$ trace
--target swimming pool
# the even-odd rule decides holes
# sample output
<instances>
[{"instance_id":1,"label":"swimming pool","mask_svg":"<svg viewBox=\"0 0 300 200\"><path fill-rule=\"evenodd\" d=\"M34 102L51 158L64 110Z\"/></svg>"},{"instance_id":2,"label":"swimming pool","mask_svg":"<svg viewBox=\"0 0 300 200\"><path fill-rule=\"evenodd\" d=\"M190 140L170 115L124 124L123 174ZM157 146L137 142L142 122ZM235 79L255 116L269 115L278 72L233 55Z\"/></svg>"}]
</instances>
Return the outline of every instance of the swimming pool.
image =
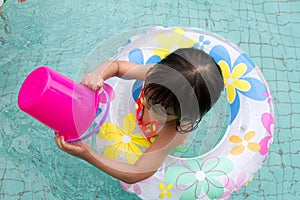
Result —
<instances>
[{"instance_id":1,"label":"swimming pool","mask_svg":"<svg viewBox=\"0 0 300 200\"><path fill-rule=\"evenodd\" d=\"M214 3L193 0L177 1L162 0L158 1L141 1L137 0L132 3L125 1L89 1L73 0L47 1L29 0L24 3L19 3L14 0L9 0L0 8L4 11L0 19L0 96L0 121L0 199L138 199L137 197L122 190L118 182L87 164L58 150L53 140L53 134L50 130L20 111L17 106L17 94L21 84L28 73L38 66L47 65L76 80L80 80L80 68L88 53L100 43L121 33L144 27L151 27L156 25L198 27L218 34L236 44L251 56L256 63L260 66L272 92L275 109L275 124L274 143L271 147L269 157L260 170L249 185L233 195L231 199L295 199L300 198L300 132L300 101L299 97L300 87L300 74L299 65L300 37L298 33L300 14L300 2L279 0L260 3L255 1L247 2L235 0L228 3L220 1Z\"/></svg>"}]
</instances>

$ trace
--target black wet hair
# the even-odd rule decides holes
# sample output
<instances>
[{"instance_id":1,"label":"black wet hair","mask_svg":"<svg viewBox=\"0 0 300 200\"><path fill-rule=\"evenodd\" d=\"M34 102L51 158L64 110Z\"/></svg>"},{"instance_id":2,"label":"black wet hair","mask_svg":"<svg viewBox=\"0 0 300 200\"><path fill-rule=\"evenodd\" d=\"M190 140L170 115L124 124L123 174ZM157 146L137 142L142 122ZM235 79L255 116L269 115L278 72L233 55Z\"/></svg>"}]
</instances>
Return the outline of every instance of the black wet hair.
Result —
<instances>
[{"instance_id":1,"label":"black wet hair","mask_svg":"<svg viewBox=\"0 0 300 200\"><path fill-rule=\"evenodd\" d=\"M175 112L173 114L177 116L176 126L176 130L181 133L186 133L196 129L201 119L210 109L219 97L221 92L224 88L224 85L222 75L220 68L208 54L201 50L193 48L182 48L171 53L147 72L144 88L144 93L148 104L150 105L161 104L165 109L170 108Z\"/></svg>"}]
</instances>

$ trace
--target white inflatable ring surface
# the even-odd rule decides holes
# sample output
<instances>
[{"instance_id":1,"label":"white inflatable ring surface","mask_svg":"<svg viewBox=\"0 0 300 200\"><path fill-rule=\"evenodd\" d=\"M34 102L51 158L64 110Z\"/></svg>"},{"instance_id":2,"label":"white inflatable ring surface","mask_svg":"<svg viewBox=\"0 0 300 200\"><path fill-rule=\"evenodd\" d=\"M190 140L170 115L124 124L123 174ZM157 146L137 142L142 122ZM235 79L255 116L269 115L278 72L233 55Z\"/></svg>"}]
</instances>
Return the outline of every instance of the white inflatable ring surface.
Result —
<instances>
[{"instance_id":1,"label":"white inflatable ring surface","mask_svg":"<svg viewBox=\"0 0 300 200\"><path fill-rule=\"evenodd\" d=\"M221 67L224 79L225 93L230 113L228 127L222 139L213 149L206 153L192 158L182 158L169 155L157 172L150 178L132 185L121 183L122 187L129 192L133 192L143 199L227 199L233 192L237 192L241 187L246 185L252 178L254 173L259 170L266 157L273 138L274 123L272 98L265 80L259 69L251 59L235 45L218 36L199 29L174 27L170 28L156 27L149 30L147 34L133 36L118 52L112 59L132 61L142 65L156 63L169 53L179 48L194 47L206 51ZM109 90L112 99L109 114L99 133L91 138L90 144L97 151L108 157L121 160L125 162L133 163L150 144L143 136L140 129L136 126L135 113L135 101L143 83L137 81L113 78L108 80L106 86ZM129 149L135 149L133 153ZM108 133L114 132L114 135ZM114 149L118 146L118 150Z\"/></svg>"}]
</instances>

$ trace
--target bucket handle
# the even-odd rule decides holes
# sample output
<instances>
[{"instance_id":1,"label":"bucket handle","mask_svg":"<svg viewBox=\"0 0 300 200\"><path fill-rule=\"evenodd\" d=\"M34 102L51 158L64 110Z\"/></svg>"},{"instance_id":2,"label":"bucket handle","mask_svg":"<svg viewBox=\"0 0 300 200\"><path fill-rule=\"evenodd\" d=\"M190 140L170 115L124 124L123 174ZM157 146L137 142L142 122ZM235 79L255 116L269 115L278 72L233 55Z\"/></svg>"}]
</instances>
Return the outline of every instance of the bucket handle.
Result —
<instances>
[{"instance_id":1,"label":"bucket handle","mask_svg":"<svg viewBox=\"0 0 300 200\"><path fill-rule=\"evenodd\" d=\"M102 118L98 124L87 134L81 137L80 137L73 139L68 140L65 142L76 142L84 140L88 138L97 133L97 132L103 124L108 116L108 115L110 108L111 100L108 94L104 89L105 88L101 88L102 92L101 90L98 94L98 98L102 93L104 93L106 100L106 108Z\"/></svg>"}]
</instances>

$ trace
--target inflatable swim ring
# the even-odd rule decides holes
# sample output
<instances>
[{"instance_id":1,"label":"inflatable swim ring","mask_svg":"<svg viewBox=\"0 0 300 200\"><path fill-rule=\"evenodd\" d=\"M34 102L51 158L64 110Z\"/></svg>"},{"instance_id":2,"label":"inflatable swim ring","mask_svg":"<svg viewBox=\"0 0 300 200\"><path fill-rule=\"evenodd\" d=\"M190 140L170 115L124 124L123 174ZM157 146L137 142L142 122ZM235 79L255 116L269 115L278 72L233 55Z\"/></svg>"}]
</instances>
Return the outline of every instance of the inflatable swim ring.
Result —
<instances>
[{"instance_id":1,"label":"inflatable swim ring","mask_svg":"<svg viewBox=\"0 0 300 200\"><path fill-rule=\"evenodd\" d=\"M241 187L246 185L252 178L254 173L259 170L266 157L273 138L274 123L272 99L266 82L259 69L252 60L235 45L218 36L199 29L185 28L169 28L157 27L149 30L147 34L134 36L118 52L111 60L128 60L142 65L157 63L168 54L178 48L192 47L204 50L220 65L223 74L225 87L224 91L229 109L229 117L227 129L221 141L212 149L206 153L192 158L183 158L179 156L169 155L156 173L146 180L133 184L120 183L122 187L127 191L135 193L143 199L227 199L233 192L237 192ZM116 78L111 78L106 83L111 101L107 101L104 97L94 125L103 119L103 110L107 109L106 105L110 104L110 112L105 114L105 120L98 133L90 137L87 141L93 149L107 157L130 163L134 163L143 152L150 144L141 133L135 118L135 101L140 93L143 82Z\"/></svg>"}]
</instances>

